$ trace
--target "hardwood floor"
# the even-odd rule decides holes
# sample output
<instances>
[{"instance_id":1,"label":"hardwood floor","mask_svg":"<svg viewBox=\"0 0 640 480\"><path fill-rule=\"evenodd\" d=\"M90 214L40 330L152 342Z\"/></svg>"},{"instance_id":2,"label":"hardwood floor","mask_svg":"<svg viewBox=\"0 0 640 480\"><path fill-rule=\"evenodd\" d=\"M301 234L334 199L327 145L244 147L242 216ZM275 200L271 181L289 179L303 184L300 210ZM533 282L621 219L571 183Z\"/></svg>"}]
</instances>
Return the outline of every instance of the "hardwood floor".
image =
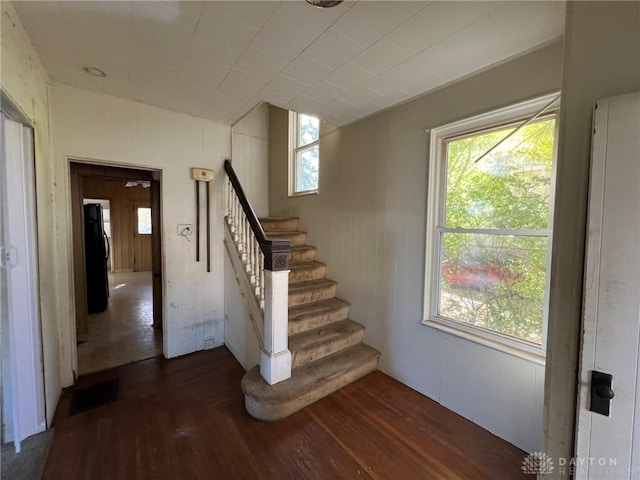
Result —
<instances>
[{"instance_id":1,"label":"hardwood floor","mask_svg":"<svg viewBox=\"0 0 640 480\"><path fill-rule=\"evenodd\" d=\"M221 479L288 479L388 479L392 480L435 479L502 479L530 478L519 470L525 453L380 372L371 374L286 419L271 424L254 420L245 411L239 383L244 371L225 347L170 360L156 358L79 378L77 388L83 388L113 378L119 378L119 399L110 405L69 417L71 391L64 392L54 417L55 436L43 475L43 479Z\"/></svg>"}]
</instances>

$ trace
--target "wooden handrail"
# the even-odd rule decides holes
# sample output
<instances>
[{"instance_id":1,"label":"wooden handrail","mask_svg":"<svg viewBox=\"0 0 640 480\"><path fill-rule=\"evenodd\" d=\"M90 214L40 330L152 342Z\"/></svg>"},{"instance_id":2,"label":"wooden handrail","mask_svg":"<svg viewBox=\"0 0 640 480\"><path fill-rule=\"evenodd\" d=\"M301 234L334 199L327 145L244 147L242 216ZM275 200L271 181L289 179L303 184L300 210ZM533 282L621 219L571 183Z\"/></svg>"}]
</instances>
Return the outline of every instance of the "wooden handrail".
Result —
<instances>
[{"instance_id":1,"label":"wooden handrail","mask_svg":"<svg viewBox=\"0 0 640 480\"><path fill-rule=\"evenodd\" d=\"M276 239L268 239L249 201L233 168L230 160L226 159L224 163L224 169L234 190L251 228L259 244L260 248L264 255L264 270L279 271L288 269L288 265L291 249L291 245L288 240Z\"/></svg>"}]
</instances>

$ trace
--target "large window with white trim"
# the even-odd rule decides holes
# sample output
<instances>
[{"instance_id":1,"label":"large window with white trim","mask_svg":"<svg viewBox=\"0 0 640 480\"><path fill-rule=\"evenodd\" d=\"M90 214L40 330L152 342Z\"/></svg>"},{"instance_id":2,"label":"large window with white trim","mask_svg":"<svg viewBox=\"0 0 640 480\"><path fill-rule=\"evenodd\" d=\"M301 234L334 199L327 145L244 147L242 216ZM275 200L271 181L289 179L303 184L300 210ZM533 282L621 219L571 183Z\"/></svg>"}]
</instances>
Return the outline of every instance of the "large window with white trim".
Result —
<instances>
[{"instance_id":1,"label":"large window with white trim","mask_svg":"<svg viewBox=\"0 0 640 480\"><path fill-rule=\"evenodd\" d=\"M290 111L289 122L289 136L290 152L289 171L290 195L297 195L313 193L317 193L319 188L320 128L320 119L311 116Z\"/></svg>"},{"instance_id":2,"label":"large window with white trim","mask_svg":"<svg viewBox=\"0 0 640 480\"><path fill-rule=\"evenodd\" d=\"M550 96L431 130L430 187L428 216L425 323L482 340L510 346L534 353L543 354L545 342L553 213L554 171L557 130L557 96Z\"/></svg>"}]
</instances>

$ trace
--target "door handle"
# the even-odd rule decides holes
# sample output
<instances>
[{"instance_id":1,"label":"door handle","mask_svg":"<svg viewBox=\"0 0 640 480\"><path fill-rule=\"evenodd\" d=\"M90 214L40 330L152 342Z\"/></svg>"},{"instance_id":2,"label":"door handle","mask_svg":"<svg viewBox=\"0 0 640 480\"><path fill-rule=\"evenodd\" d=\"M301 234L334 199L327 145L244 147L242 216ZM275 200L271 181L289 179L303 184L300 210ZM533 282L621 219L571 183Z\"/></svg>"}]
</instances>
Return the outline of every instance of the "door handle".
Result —
<instances>
[{"instance_id":1,"label":"door handle","mask_svg":"<svg viewBox=\"0 0 640 480\"><path fill-rule=\"evenodd\" d=\"M596 371L592 371L591 380L591 392L590 411L606 416L609 416L610 412L610 403L615 395L612 389L612 375Z\"/></svg>"}]
</instances>

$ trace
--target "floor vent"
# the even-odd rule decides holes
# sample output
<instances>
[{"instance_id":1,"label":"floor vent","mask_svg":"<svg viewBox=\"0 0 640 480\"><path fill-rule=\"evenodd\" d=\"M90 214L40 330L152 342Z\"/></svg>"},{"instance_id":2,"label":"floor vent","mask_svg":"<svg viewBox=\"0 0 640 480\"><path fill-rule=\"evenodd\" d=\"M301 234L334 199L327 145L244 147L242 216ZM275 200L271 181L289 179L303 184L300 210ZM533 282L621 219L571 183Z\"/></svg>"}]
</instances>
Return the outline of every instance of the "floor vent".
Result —
<instances>
[{"instance_id":1,"label":"floor vent","mask_svg":"<svg viewBox=\"0 0 640 480\"><path fill-rule=\"evenodd\" d=\"M77 390L73 393L69 415L70 416L85 412L97 408L113 403L118 399L118 379L113 379L93 386Z\"/></svg>"}]
</instances>

